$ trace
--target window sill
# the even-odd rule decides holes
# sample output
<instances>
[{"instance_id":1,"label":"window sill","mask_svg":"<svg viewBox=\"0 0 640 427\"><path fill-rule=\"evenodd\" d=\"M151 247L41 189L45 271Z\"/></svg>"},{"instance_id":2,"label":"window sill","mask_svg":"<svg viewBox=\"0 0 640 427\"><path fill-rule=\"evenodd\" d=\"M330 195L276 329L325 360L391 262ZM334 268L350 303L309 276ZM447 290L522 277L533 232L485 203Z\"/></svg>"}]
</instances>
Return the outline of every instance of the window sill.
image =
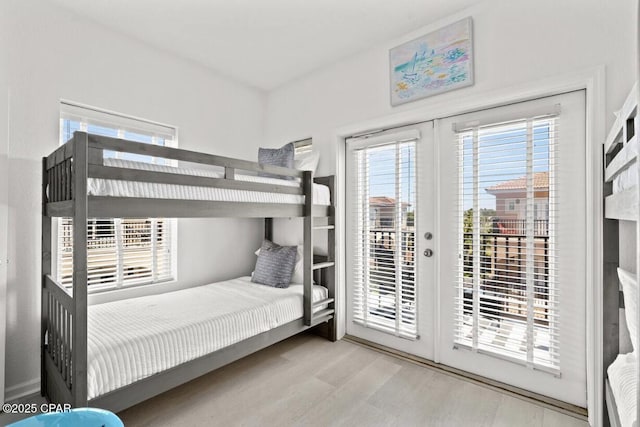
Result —
<instances>
[{"instance_id":1,"label":"window sill","mask_svg":"<svg viewBox=\"0 0 640 427\"><path fill-rule=\"evenodd\" d=\"M167 279L169 280L146 284L138 284L125 286L117 288L107 288L90 290L88 296L88 301L89 305L95 305L150 295L159 294L179 289L177 279Z\"/></svg>"}]
</instances>

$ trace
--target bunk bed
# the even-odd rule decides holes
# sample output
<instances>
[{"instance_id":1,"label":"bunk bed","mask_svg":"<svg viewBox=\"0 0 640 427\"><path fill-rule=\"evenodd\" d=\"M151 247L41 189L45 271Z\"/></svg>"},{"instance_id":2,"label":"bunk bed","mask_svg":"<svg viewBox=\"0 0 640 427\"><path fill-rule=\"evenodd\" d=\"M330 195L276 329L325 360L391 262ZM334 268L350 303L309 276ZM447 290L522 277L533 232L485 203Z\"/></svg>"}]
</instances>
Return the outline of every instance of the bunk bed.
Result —
<instances>
[{"instance_id":1,"label":"bunk bed","mask_svg":"<svg viewBox=\"0 0 640 427\"><path fill-rule=\"evenodd\" d=\"M604 143L604 187L605 205L603 235L603 252L604 256L603 275L603 366L605 374L604 393L609 425L626 427L637 426L640 419L639 390L640 372L638 343L640 339L639 324L640 324L638 287L640 271L640 183L639 179L640 163L640 116L638 112L639 91L637 82L617 115L615 122Z\"/></svg>"},{"instance_id":2,"label":"bunk bed","mask_svg":"<svg viewBox=\"0 0 640 427\"><path fill-rule=\"evenodd\" d=\"M139 143L76 131L73 138L43 159L42 234L41 392L52 402L103 408L117 412L307 329L317 328L330 340L335 340L335 233L334 176L313 178L314 173L179 149ZM87 297L87 227L73 227L73 280L71 289L64 288L52 275L52 220L55 216L72 218L74 224L85 224L88 218L177 218L224 217L264 218L266 239L272 240L274 217L303 217L303 283L283 290L251 283L248 277L175 292L89 307ZM186 331L176 339L189 349L189 354L175 354L177 345L164 335L141 336L148 328L152 333L163 334L163 324L148 325L128 335L127 324L145 324L139 316L152 306L173 317L174 323L183 325ZM134 162L110 159L106 152L120 152L168 159L181 167L150 167ZM198 315L225 300L238 293L246 298L248 306L242 304L234 309L221 308L225 325L210 324L211 318ZM147 351L152 346L162 349L154 355L160 370L132 373L137 359L149 358ZM314 230L327 230L327 253L322 256L313 254ZM252 329L241 316L264 317L262 324ZM184 169L183 164L199 164L198 169ZM105 385L104 376L117 378ZM157 346L165 340L170 347ZM143 365L155 362L143 359ZM266 173L278 178L262 177ZM220 172L203 171L217 168Z\"/></svg>"}]
</instances>

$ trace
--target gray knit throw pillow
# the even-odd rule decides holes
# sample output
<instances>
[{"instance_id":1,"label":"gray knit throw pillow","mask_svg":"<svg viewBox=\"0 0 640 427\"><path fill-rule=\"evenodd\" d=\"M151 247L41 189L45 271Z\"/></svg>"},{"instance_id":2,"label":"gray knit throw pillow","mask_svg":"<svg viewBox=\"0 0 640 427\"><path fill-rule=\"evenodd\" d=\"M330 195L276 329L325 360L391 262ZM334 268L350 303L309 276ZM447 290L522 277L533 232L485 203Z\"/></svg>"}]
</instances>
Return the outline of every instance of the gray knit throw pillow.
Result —
<instances>
[{"instance_id":1,"label":"gray knit throw pillow","mask_svg":"<svg viewBox=\"0 0 640 427\"><path fill-rule=\"evenodd\" d=\"M268 240L264 240L260 250L251 282L279 288L286 288L289 286L294 269L297 255L297 246L280 246Z\"/></svg>"},{"instance_id":2,"label":"gray knit throw pillow","mask_svg":"<svg viewBox=\"0 0 640 427\"><path fill-rule=\"evenodd\" d=\"M289 143L278 149L259 148L258 155L258 160L259 164L278 166L289 168L294 168L294 160L295 148L293 143ZM260 172L259 171L259 176L263 176L274 177L284 179L294 179L294 177L288 176L283 176Z\"/></svg>"}]
</instances>

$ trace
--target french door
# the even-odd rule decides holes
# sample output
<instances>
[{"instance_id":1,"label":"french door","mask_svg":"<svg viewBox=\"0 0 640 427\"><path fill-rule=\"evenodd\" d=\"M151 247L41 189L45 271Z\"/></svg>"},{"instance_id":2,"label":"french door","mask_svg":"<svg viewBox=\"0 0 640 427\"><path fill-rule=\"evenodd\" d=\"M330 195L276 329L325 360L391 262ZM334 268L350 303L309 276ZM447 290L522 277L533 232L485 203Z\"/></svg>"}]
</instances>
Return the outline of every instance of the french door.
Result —
<instances>
[{"instance_id":1,"label":"french door","mask_svg":"<svg viewBox=\"0 0 640 427\"><path fill-rule=\"evenodd\" d=\"M580 91L413 125L346 140L347 242L347 334L374 342L505 383L580 406L586 407L586 251L585 92Z\"/></svg>"},{"instance_id":2,"label":"french door","mask_svg":"<svg viewBox=\"0 0 640 427\"><path fill-rule=\"evenodd\" d=\"M438 362L577 405L586 408L586 282L585 121L585 91L570 93L449 118L438 121L439 163L441 167L439 216L440 220L439 274L440 294Z\"/></svg>"},{"instance_id":3,"label":"french door","mask_svg":"<svg viewBox=\"0 0 640 427\"><path fill-rule=\"evenodd\" d=\"M425 250L433 251L433 238L425 239L426 232L433 236L435 206L433 202L435 193L433 121L420 124L396 128L365 137L349 138L346 143L347 247L347 295L348 305L347 334L427 358L433 358L434 268L434 257L424 257Z\"/></svg>"}]
</instances>

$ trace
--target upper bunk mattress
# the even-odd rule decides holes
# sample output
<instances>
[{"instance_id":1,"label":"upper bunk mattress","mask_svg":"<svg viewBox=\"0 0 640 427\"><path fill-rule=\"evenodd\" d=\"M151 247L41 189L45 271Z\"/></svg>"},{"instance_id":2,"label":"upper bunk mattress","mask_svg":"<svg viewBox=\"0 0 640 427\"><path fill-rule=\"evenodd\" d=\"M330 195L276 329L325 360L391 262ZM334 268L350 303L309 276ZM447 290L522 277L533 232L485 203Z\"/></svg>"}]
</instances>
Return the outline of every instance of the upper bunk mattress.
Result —
<instances>
[{"instance_id":1,"label":"upper bunk mattress","mask_svg":"<svg viewBox=\"0 0 640 427\"><path fill-rule=\"evenodd\" d=\"M293 283L289 288L281 289L252 283L249 276L237 279L160 294L90 306L88 310L88 398L91 399L188 361L192 360L302 317L303 313L303 285ZM313 285L313 302L327 298L327 289L321 286Z\"/></svg>"},{"instance_id":2,"label":"upper bunk mattress","mask_svg":"<svg viewBox=\"0 0 640 427\"><path fill-rule=\"evenodd\" d=\"M306 196L300 195L206 187L144 182L89 178L87 184L89 195L98 196L192 200L262 203L284 204L303 204ZM111 158L106 158L103 165L107 166L205 177L224 178L224 173L208 170L166 166ZM299 185L299 181L249 175L236 175L235 180L295 187ZM313 183L313 199L315 205L330 205L330 189L326 186Z\"/></svg>"}]
</instances>

